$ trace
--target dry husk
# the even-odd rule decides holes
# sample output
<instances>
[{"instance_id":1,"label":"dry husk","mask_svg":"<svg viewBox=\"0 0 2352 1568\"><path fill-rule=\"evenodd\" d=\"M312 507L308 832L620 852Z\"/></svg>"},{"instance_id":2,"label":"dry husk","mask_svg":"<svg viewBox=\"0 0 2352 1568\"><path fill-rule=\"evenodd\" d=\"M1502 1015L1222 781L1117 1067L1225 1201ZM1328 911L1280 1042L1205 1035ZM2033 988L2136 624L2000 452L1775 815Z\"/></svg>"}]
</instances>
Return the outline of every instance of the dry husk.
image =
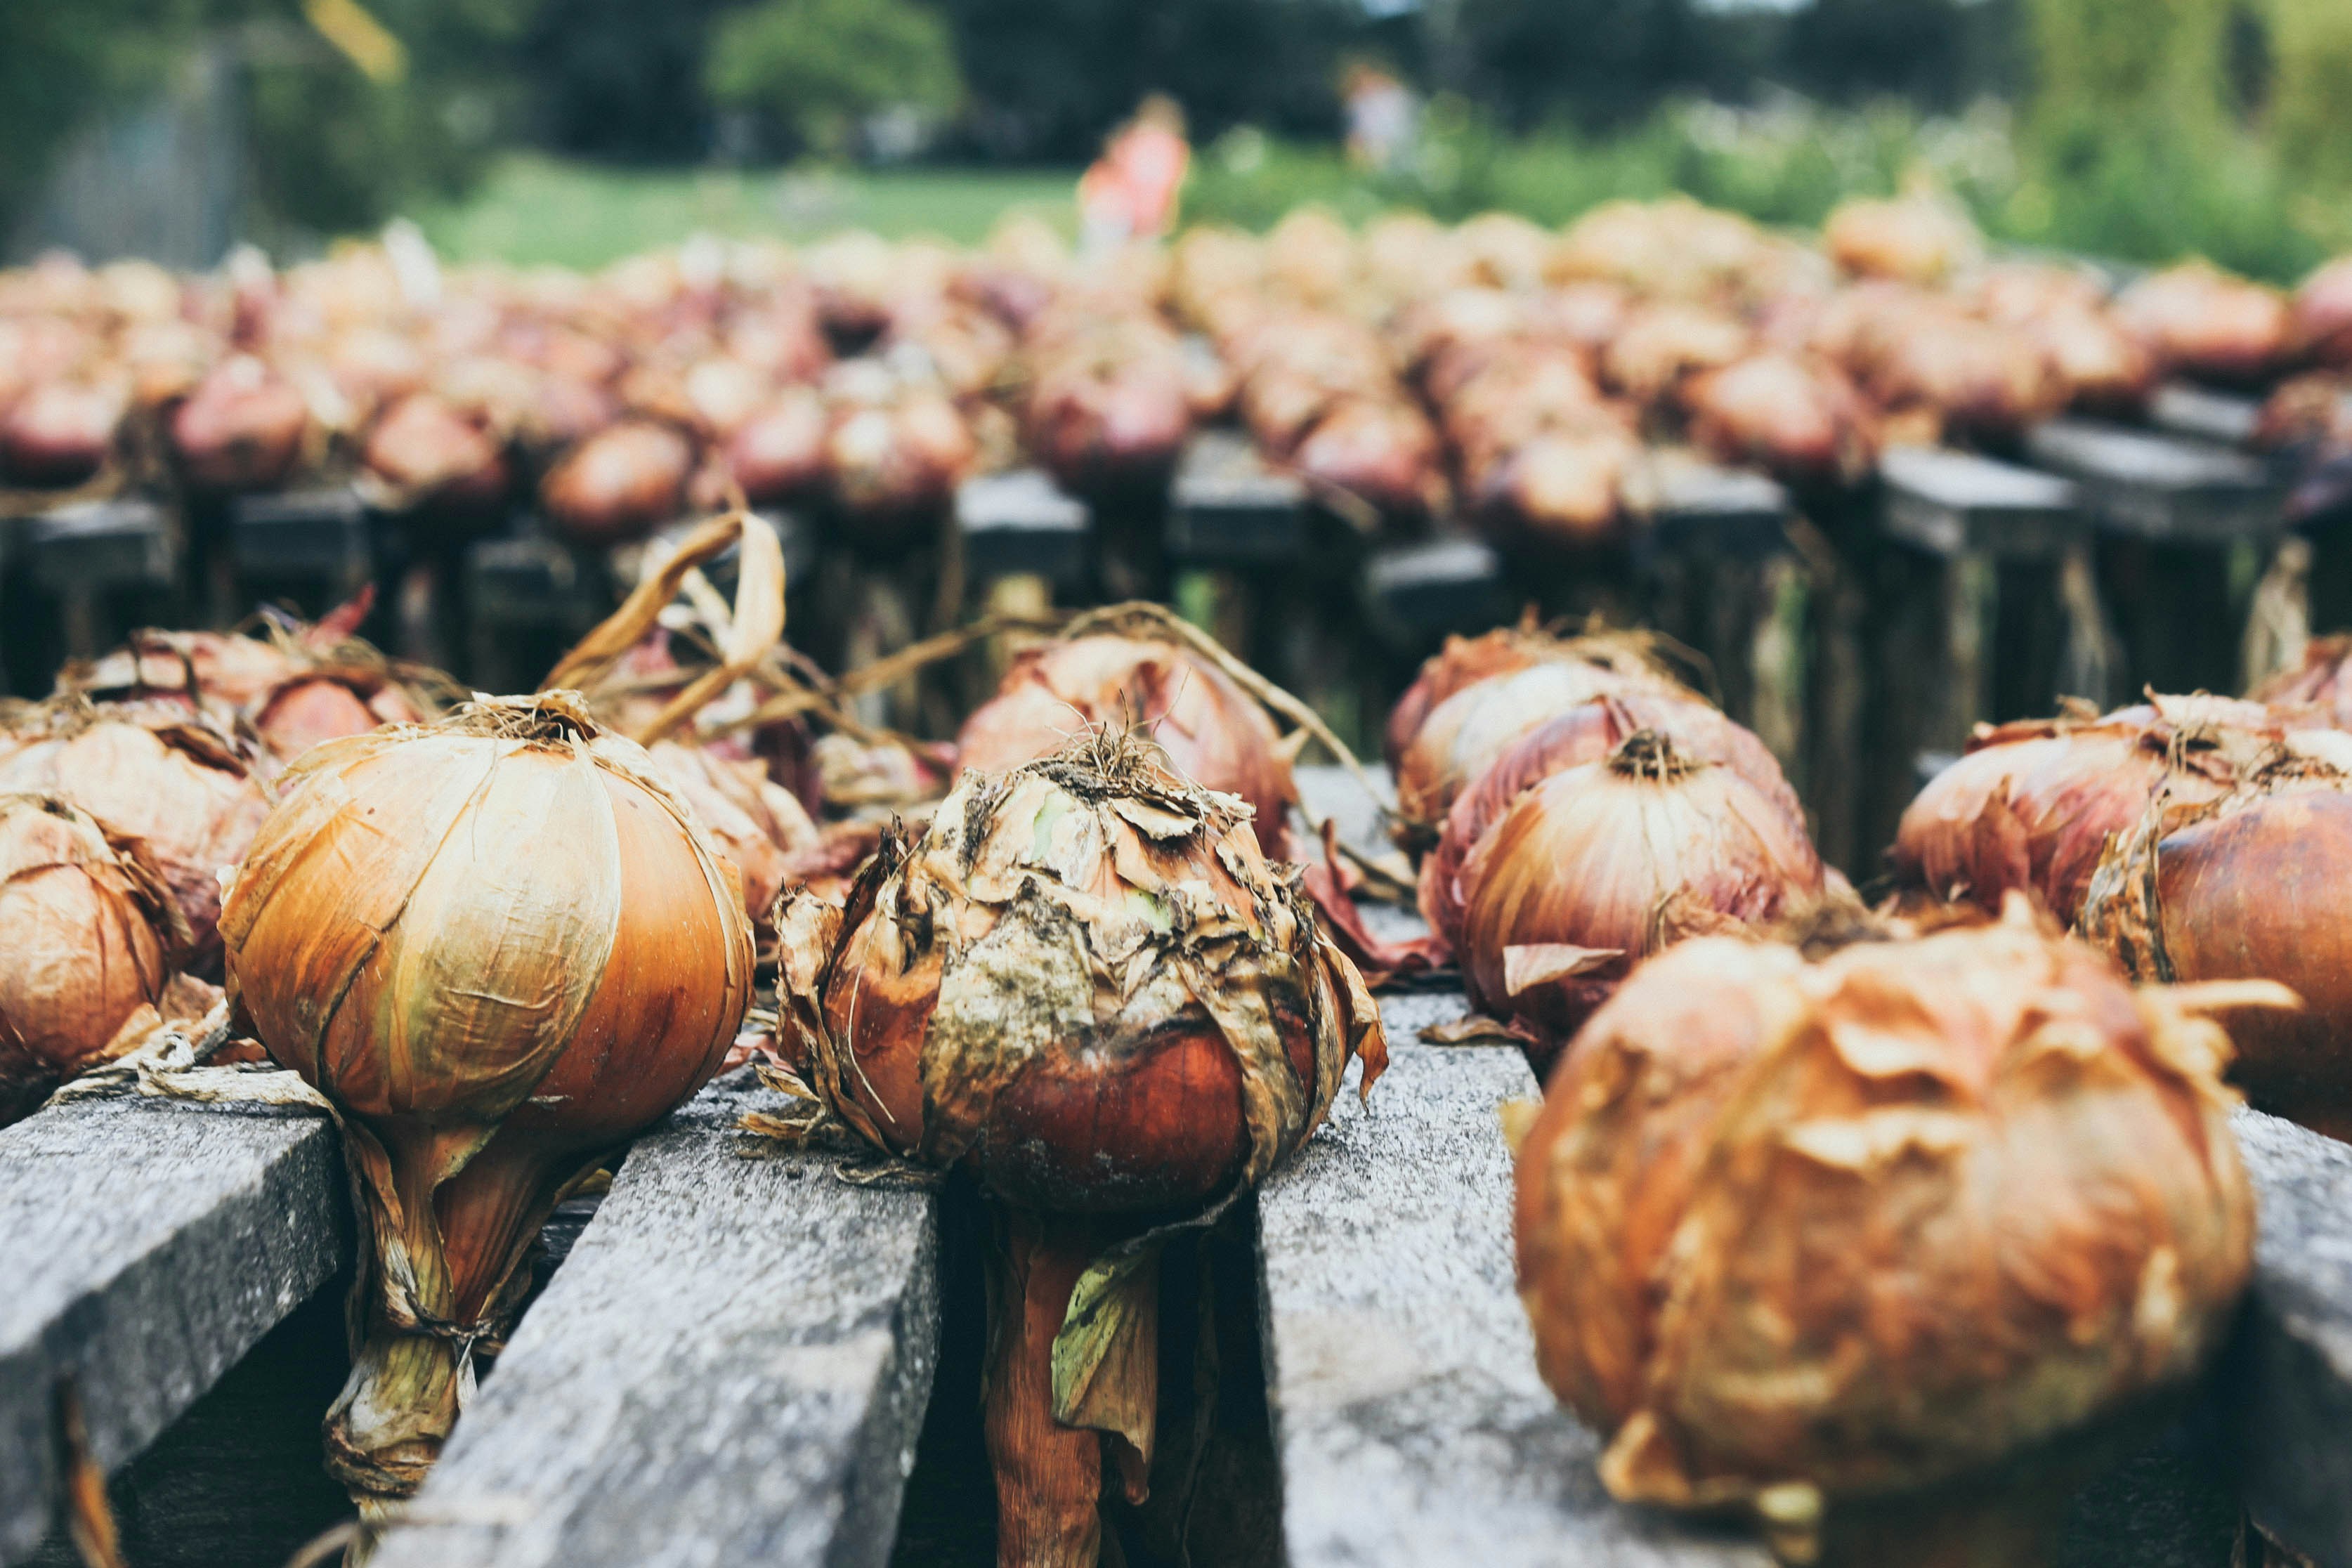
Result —
<instances>
[{"instance_id":1,"label":"dry husk","mask_svg":"<svg viewBox=\"0 0 2352 1568\"><path fill-rule=\"evenodd\" d=\"M56 1085L131 1048L157 1026L172 999L172 968L185 946L187 931L159 876L145 863L135 842L110 837L89 815L54 795L0 794L0 1125L27 1112Z\"/></svg>"},{"instance_id":2,"label":"dry husk","mask_svg":"<svg viewBox=\"0 0 2352 1568\"><path fill-rule=\"evenodd\" d=\"M1815 964L1790 949L1720 938L1690 942L1645 964L1577 1039L1518 1154L1518 1270L1545 1378L1566 1403L1611 1437L1600 1473L1616 1497L1676 1507L1744 1506L1762 1517L1791 1561L1805 1562L1842 1510L1936 1488L2075 1434L2189 1378L2220 1342L2250 1271L2254 1212L2219 1074L2231 1047L2220 1026L2191 1013L2215 998L2131 988L2100 953L2039 928L2020 900L2006 921L1908 941L1864 941ZM1961 1562L1930 1534L1908 1551L1853 1562Z\"/></svg>"},{"instance_id":3,"label":"dry husk","mask_svg":"<svg viewBox=\"0 0 2352 1568\"><path fill-rule=\"evenodd\" d=\"M330 742L304 757L229 889L223 921L231 984L269 1052L339 1108L370 1245L354 1296L355 1370L328 1419L329 1468L368 1511L415 1491L472 1387L472 1347L508 1320L528 1279L519 1267L541 1222L568 1187L709 1079L733 1040L750 1002L753 952L736 869L714 852L635 744L601 730L570 692L474 703L446 721Z\"/></svg>"},{"instance_id":4,"label":"dry husk","mask_svg":"<svg viewBox=\"0 0 2352 1568\"><path fill-rule=\"evenodd\" d=\"M1007 773L967 775L913 847L892 836L842 906L803 893L781 909L782 1038L824 1101L860 1134L886 1151L968 1171L1006 1207L987 1423L999 1486L1001 1562L1091 1568L1100 1534L1095 1502L1107 1457L1136 1496L1152 1449L1158 1356L1151 1351L1156 1249L1171 1226L1206 1224L1313 1132L1336 1095L1349 1055L1362 1058L1366 1088L1386 1063L1379 1014L1360 975L1322 933L1302 895L1265 862L1242 803L1184 782L1156 746L1104 731Z\"/></svg>"},{"instance_id":5,"label":"dry husk","mask_svg":"<svg viewBox=\"0 0 2352 1568\"><path fill-rule=\"evenodd\" d=\"M2250 1008L2222 1015L2237 1050L2232 1075L2256 1105L2336 1137L2352 1136L2352 1056L2346 1052L2346 1026L2352 1018L2352 772L2280 744L2225 795L2175 791L2179 773L2152 798L2137 824L2113 841L2090 881L2082 918L2084 934L2114 953L2128 973L2143 980L2188 983L2256 980L2280 983L2302 999L2301 1009Z\"/></svg>"},{"instance_id":6,"label":"dry husk","mask_svg":"<svg viewBox=\"0 0 2352 1568\"><path fill-rule=\"evenodd\" d=\"M271 804L252 751L217 725L177 703L146 701L97 704L69 695L40 704L0 733L0 789L58 795L86 811L115 837L138 841L146 860L162 879L189 933L188 967L209 973L218 964L219 870L240 860Z\"/></svg>"}]
</instances>

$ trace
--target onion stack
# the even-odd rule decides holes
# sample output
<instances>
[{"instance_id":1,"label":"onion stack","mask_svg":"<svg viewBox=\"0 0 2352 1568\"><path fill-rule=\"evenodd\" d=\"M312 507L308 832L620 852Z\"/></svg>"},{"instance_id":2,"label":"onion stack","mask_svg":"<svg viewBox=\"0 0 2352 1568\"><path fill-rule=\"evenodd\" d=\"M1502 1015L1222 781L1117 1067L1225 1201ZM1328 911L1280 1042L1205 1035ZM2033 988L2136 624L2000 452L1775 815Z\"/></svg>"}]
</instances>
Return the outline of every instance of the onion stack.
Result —
<instances>
[{"instance_id":1,"label":"onion stack","mask_svg":"<svg viewBox=\"0 0 2352 1568\"><path fill-rule=\"evenodd\" d=\"M173 983L173 969L184 955L188 930L137 841L110 836L86 813L58 796L0 793L0 1126L30 1111L58 1084L135 1047L160 1023L203 1012L188 986Z\"/></svg>"},{"instance_id":2,"label":"onion stack","mask_svg":"<svg viewBox=\"0 0 2352 1568\"><path fill-rule=\"evenodd\" d=\"M503 1329L529 1279L520 1263L541 1223L568 1189L715 1073L751 999L752 945L736 869L714 852L635 744L605 733L567 693L480 702L434 726L392 730L320 746L298 764L229 889L222 921L231 985L272 1057L315 1086L340 1111L368 1240L355 1300L357 1362L326 1423L329 1468L371 1517L416 1490L471 1387L474 1345Z\"/></svg>"},{"instance_id":3,"label":"onion stack","mask_svg":"<svg viewBox=\"0 0 2352 1568\"><path fill-rule=\"evenodd\" d=\"M843 907L803 894L781 911L784 1038L823 1099L862 1135L887 1152L970 1172L999 1207L985 1432L998 1486L1000 1563L1093 1568L1101 1542L1098 1498L1107 1470L1140 1501L1153 1448L1158 1243L1176 1228L1213 1219L1313 1131L1338 1092L1348 1057L1361 1056L1367 1087L1386 1061L1379 1015L1354 968L1320 934L1311 910L1259 852L1244 804L1184 782L1156 747L1108 730L1081 736L1057 756L998 773L967 773L913 847L890 837Z\"/></svg>"},{"instance_id":4,"label":"onion stack","mask_svg":"<svg viewBox=\"0 0 2352 1568\"><path fill-rule=\"evenodd\" d=\"M2229 1041L2192 1009L2216 998L2134 990L2093 949L2039 931L2020 907L2016 920L1912 941L1866 941L1812 964L1789 948L1719 939L1690 942L1643 965L1578 1037L1519 1151L1517 1225L1520 1281L1546 1382L1609 1439L1601 1479L1619 1499L1678 1508L1748 1510L1789 1563L2041 1564L2099 1428L2187 1383L2221 1342L2251 1269L2254 1214L2219 1076Z\"/></svg>"}]
</instances>

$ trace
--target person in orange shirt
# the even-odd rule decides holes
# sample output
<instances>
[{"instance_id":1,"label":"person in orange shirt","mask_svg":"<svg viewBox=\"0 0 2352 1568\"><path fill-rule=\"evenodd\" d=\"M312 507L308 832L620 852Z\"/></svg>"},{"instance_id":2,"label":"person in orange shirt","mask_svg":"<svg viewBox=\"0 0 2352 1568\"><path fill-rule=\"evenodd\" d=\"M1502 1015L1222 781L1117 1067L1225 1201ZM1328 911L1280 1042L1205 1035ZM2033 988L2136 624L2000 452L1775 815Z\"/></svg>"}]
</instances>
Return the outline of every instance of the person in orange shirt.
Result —
<instances>
[{"instance_id":1,"label":"person in orange shirt","mask_svg":"<svg viewBox=\"0 0 2352 1568\"><path fill-rule=\"evenodd\" d=\"M1156 93L1145 99L1131 120L1110 136L1101 157L1084 174L1078 190L1083 239L1088 251L1109 250L1134 238L1160 237L1173 228L1181 189L1189 171L1191 154L1183 112L1172 98Z\"/></svg>"}]
</instances>

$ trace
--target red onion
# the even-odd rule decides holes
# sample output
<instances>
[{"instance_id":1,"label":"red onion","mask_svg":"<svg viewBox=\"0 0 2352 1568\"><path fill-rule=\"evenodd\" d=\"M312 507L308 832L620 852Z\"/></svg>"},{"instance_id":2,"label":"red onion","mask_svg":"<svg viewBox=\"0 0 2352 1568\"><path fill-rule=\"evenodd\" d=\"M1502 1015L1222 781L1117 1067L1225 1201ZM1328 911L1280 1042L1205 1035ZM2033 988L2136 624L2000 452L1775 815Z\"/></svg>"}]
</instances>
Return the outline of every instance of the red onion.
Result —
<instances>
[{"instance_id":1,"label":"red onion","mask_svg":"<svg viewBox=\"0 0 2352 1568\"><path fill-rule=\"evenodd\" d=\"M2343 257L2322 267L2306 279L2293 299L2292 314L2294 342L2299 353L2312 362L2336 368L2352 368L2352 257Z\"/></svg>"},{"instance_id":2,"label":"red onion","mask_svg":"<svg viewBox=\"0 0 2352 1568\"><path fill-rule=\"evenodd\" d=\"M500 446L478 426L431 394L420 394L404 398L390 408L369 433L361 458L365 466L414 505L430 502L447 508L472 510L495 506L506 494L510 472Z\"/></svg>"},{"instance_id":3,"label":"red onion","mask_svg":"<svg viewBox=\"0 0 2352 1568\"><path fill-rule=\"evenodd\" d=\"M2274 289L2225 273L2207 263L2192 262L2155 274L2131 286L2116 300L2117 318L2144 342L2169 369L2192 376L2232 384L2258 381L2277 369L2293 350L2293 329L2287 300Z\"/></svg>"},{"instance_id":4,"label":"red onion","mask_svg":"<svg viewBox=\"0 0 2352 1568\"><path fill-rule=\"evenodd\" d=\"M541 485L541 501L550 519L567 532L589 543L616 543L640 538L676 518L682 508L694 458L693 448L683 436L663 425L630 420L598 432L573 448L546 475Z\"/></svg>"},{"instance_id":5,"label":"red onion","mask_svg":"<svg viewBox=\"0 0 2352 1568\"><path fill-rule=\"evenodd\" d=\"M829 417L821 395L809 387L788 388L744 421L725 448L729 471L754 506L804 500L823 488L827 473L825 442Z\"/></svg>"},{"instance_id":6,"label":"red onion","mask_svg":"<svg viewBox=\"0 0 2352 1568\"><path fill-rule=\"evenodd\" d=\"M1724 766L1751 784L1801 836L1806 831L1802 808L1770 752L1754 733L1693 695L1634 689L1597 699L1545 721L1507 748L1452 803L1438 841L1421 867L1419 902L1423 914L1450 946L1460 943L1463 912L1465 864L1477 846L1528 791L1558 773L1605 760L1636 732L1646 730L1664 735L1696 761Z\"/></svg>"},{"instance_id":7,"label":"red onion","mask_svg":"<svg viewBox=\"0 0 2352 1568\"><path fill-rule=\"evenodd\" d=\"M97 474L110 456L126 407L121 389L83 381L52 381L40 384L20 396L0 419L0 474L14 483L50 489L81 484Z\"/></svg>"},{"instance_id":8,"label":"red onion","mask_svg":"<svg viewBox=\"0 0 2352 1568\"><path fill-rule=\"evenodd\" d=\"M173 416L170 424L172 444L187 483L200 489L232 492L264 491L281 486L295 471L310 424L310 409L299 391L257 359L241 355L226 361L207 374Z\"/></svg>"},{"instance_id":9,"label":"red onion","mask_svg":"<svg viewBox=\"0 0 2352 1568\"><path fill-rule=\"evenodd\" d=\"M1768 351L1696 378L1685 391L1694 443L1723 461L1737 465L1758 464L1778 475L1801 482L1854 484L1875 471L1878 437L1873 414L1845 375L1827 362Z\"/></svg>"},{"instance_id":10,"label":"red onion","mask_svg":"<svg viewBox=\"0 0 2352 1568\"><path fill-rule=\"evenodd\" d=\"M1725 931L1769 920L1824 890L1824 868L1808 839L1784 809L1728 767L1702 763L1654 731L1633 734L1605 759L1556 774L1525 794L1468 856L1461 876L1465 893L1460 947L1473 1003L1523 1018L1550 1041L1566 1041L1643 957L1686 936Z\"/></svg>"}]
</instances>

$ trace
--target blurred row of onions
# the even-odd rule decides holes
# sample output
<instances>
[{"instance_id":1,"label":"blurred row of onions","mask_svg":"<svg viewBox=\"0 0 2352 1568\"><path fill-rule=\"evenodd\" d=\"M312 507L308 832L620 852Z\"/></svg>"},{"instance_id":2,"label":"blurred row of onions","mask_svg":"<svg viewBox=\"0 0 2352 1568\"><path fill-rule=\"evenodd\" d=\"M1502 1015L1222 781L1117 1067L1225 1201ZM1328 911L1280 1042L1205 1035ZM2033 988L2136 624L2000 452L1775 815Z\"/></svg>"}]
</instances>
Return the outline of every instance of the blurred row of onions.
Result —
<instances>
[{"instance_id":1,"label":"blurred row of onions","mask_svg":"<svg viewBox=\"0 0 2352 1568\"><path fill-rule=\"evenodd\" d=\"M1930 195L1848 204L1809 242L1682 200L1605 205L1560 232L1500 214L1451 226L1403 214L1354 230L1310 207L1259 236L1214 227L1081 261L1040 221L1010 220L979 248L847 234L804 247L703 239L582 275L552 268L439 268L414 236L276 270L251 251L199 278L128 261L91 269L61 257L0 276L0 484L50 490L136 483L215 496L355 477L383 505L445 529L490 526L523 494L581 541L619 542L730 499L814 507L867 542L900 542L970 476L1032 460L1088 496L1160 488L1193 428L1228 419L1332 502L1399 525L1459 513L1513 544L1575 548L1610 541L1652 498L1644 446L1672 440L1816 488L1863 482L1889 442L2011 442L2032 423L2069 408L2133 416L2168 376L2276 392L2261 430L2276 446L2352 447L2342 398L2352 366L2352 259L2324 268L2292 296L2191 262L2114 290L2104 274L2072 264L1994 260L1958 210Z\"/></svg>"}]
</instances>

